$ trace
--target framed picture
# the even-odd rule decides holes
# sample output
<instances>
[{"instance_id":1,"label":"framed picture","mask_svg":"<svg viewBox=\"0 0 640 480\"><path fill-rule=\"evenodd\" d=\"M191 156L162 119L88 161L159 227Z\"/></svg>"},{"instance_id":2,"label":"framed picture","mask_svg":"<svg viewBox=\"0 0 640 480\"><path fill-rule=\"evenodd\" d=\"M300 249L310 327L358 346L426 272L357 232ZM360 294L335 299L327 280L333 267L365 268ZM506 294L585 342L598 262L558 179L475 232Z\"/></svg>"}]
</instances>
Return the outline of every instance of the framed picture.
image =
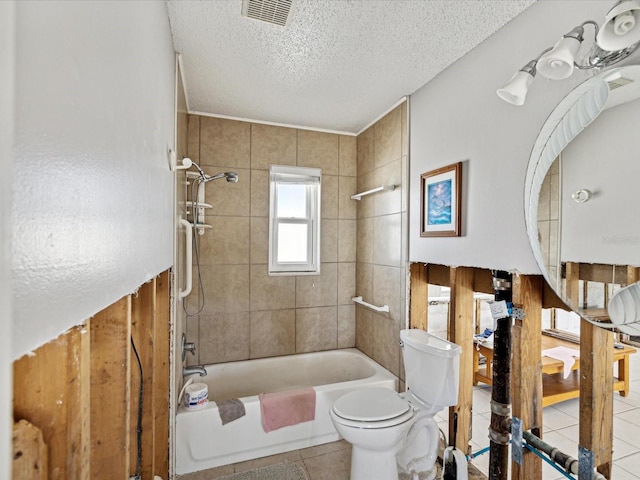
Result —
<instances>
[{"instance_id":1,"label":"framed picture","mask_svg":"<svg viewBox=\"0 0 640 480\"><path fill-rule=\"evenodd\" d=\"M462 162L421 174L421 237L461 236L461 184Z\"/></svg>"}]
</instances>

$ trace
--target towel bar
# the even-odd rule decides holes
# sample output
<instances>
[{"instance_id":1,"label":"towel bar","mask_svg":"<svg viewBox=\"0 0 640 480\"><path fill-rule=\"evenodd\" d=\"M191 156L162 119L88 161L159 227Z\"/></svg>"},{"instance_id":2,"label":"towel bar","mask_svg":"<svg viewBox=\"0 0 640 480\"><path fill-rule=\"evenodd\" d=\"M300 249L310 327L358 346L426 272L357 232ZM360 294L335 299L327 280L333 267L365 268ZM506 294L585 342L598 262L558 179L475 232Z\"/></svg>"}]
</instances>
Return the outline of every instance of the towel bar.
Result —
<instances>
[{"instance_id":1,"label":"towel bar","mask_svg":"<svg viewBox=\"0 0 640 480\"><path fill-rule=\"evenodd\" d=\"M395 185L390 185L386 186L381 186L364 192L353 195L349 198L360 201L361 197L382 191L386 190L391 191L395 190Z\"/></svg>"}]
</instances>

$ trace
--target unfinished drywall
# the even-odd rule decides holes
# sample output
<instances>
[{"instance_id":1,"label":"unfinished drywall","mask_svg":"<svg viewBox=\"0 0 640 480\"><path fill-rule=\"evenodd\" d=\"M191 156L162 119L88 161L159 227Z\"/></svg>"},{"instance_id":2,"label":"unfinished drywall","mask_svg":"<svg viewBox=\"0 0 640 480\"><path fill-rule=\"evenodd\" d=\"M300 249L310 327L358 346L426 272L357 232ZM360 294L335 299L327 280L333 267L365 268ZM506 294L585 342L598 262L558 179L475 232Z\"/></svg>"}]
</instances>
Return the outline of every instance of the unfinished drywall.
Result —
<instances>
[{"instance_id":1,"label":"unfinished drywall","mask_svg":"<svg viewBox=\"0 0 640 480\"><path fill-rule=\"evenodd\" d=\"M494 92L506 83L516 71L575 26L588 19L602 21L613 3L611 1L573 1L538 2L486 41L411 96L410 241L410 260L448 265L487 267L536 274L540 272L530 248L525 227L523 205L525 175L531 149L540 128L557 103L578 84L590 77L593 73L578 71L569 79L562 81L548 80L540 75L534 80L524 106L516 107L500 100ZM458 161L463 161L462 237L457 238L420 238L420 174ZM638 62L640 54L636 53L627 63ZM592 39L594 34L586 28L585 38Z\"/></svg>"},{"instance_id":2,"label":"unfinished drywall","mask_svg":"<svg viewBox=\"0 0 640 480\"><path fill-rule=\"evenodd\" d=\"M167 152L174 144L174 55L165 2L20 2L16 3L16 117L12 219L12 253L14 320L12 355L16 358L86 319L173 264L173 174L169 169Z\"/></svg>"}]
</instances>

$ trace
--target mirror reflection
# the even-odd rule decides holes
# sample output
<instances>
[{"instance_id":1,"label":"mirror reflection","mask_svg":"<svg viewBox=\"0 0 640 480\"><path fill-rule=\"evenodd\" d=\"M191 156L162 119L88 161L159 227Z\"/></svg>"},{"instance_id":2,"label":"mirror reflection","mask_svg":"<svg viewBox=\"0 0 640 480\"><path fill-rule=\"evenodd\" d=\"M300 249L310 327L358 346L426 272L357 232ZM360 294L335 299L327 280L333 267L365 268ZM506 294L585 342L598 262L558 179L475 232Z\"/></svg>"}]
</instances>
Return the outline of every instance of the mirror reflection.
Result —
<instances>
[{"instance_id":1,"label":"mirror reflection","mask_svg":"<svg viewBox=\"0 0 640 480\"><path fill-rule=\"evenodd\" d=\"M531 211L527 212L527 225L534 253L547 280L563 301L583 317L605 323L610 322L607 307L611 298L624 286L640 281L640 212L637 199L640 174L640 67L633 65L606 71L579 86L558 105L543 128L534 148L527 175L530 199L525 198L525 204ZM573 130L582 130L574 136L561 131L570 122L583 124ZM576 105L592 100L591 113L583 109L576 112ZM624 332L634 334L635 326Z\"/></svg>"}]
</instances>

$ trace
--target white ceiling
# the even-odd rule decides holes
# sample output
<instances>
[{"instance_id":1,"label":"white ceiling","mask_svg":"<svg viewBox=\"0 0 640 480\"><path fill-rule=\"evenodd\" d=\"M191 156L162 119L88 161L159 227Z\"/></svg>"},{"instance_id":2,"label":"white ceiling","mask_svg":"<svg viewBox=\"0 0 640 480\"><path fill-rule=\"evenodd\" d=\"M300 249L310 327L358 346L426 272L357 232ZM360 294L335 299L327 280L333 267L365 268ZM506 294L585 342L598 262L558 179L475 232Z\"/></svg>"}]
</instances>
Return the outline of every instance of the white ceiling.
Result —
<instances>
[{"instance_id":1,"label":"white ceiling","mask_svg":"<svg viewBox=\"0 0 640 480\"><path fill-rule=\"evenodd\" d=\"M241 16L242 0L166 0L176 52L181 53L189 110L193 112L323 130L358 133L405 96L411 94L531 5L536 0L446 0L295 0L291 20L285 28Z\"/></svg>"}]
</instances>

